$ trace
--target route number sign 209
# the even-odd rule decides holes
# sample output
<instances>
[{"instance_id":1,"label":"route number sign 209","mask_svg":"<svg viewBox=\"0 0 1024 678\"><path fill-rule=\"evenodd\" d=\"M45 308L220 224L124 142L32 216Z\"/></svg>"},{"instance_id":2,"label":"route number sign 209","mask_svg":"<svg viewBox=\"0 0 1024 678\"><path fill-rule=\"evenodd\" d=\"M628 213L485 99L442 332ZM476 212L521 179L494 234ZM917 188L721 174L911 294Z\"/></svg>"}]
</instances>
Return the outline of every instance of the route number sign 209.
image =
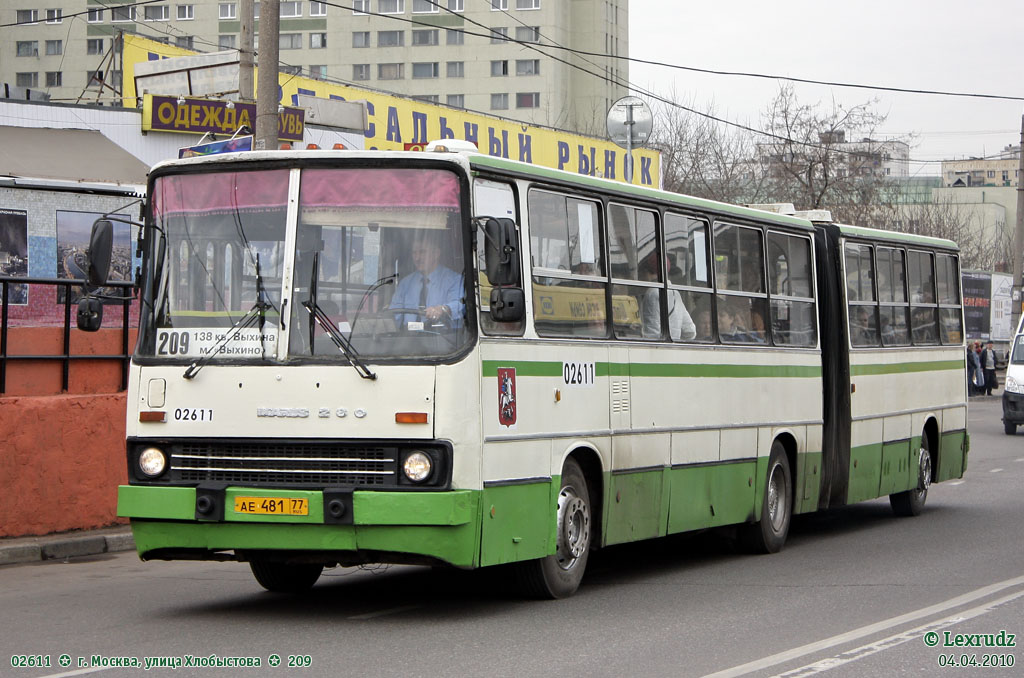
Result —
<instances>
[{"instance_id":1,"label":"route number sign 209","mask_svg":"<svg viewBox=\"0 0 1024 678\"><path fill-rule=\"evenodd\" d=\"M156 352L157 356L180 357L202 357L216 349L218 355L228 358L247 357L259 357L264 355L264 341L267 351L272 351L272 346L276 341L276 331L269 330L261 337L259 330L255 328L245 328L234 331L230 328L191 328L187 329L159 329L156 338Z\"/></svg>"}]
</instances>

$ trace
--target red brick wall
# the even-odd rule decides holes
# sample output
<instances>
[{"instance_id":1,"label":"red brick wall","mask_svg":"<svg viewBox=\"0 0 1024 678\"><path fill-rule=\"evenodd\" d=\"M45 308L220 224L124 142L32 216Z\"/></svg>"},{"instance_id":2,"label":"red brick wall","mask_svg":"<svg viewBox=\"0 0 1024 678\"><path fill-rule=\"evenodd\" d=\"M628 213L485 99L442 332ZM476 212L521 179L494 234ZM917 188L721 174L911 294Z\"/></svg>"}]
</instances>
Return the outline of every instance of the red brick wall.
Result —
<instances>
[{"instance_id":1,"label":"red brick wall","mask_svg":"<svg viewBox=\"0 0 1024 678\"><path fill-rule=\"evenodd\" d=\"M62 365L60 360L50 360L8 361L4 396L61 394ZM115 360L72 360L69 371L69 393L114 393L121 387L121 363ZM63 353L63 332L61 327L16 327L9 330L7 352L9 356L52 355ZM116 355L122 352L121 329L105 329L90 334L73 328L70 335L70 355ZM134 329L129 332L129 353L133 350L138 332Z\"/></svg>"},{"instance_id":2,"label":"red brick wall","mask_svg":"<svg viewBox=\"0 0 1024 678\"><path fill-rule=\"evenodd\" d=\"M0 537L38 535L61 531L96 528L126 521L116 517L117 485L127 483L125 455L125 416L126 396L123 392L88 395L61 395L0 398Z\"/></svg>"}]
</instances>

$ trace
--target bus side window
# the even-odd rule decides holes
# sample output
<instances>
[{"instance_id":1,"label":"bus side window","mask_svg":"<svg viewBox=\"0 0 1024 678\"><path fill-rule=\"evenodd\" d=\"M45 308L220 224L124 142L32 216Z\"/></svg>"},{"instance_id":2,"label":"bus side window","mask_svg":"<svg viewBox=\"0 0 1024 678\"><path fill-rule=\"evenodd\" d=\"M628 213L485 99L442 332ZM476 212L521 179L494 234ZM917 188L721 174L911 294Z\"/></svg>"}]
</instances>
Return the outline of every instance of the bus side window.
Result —
<instances>
[{"instance_id":1,"label":"bus side window","mask_svg":"<svg viewBox=\"0 0 1024 678\"><path fill-rule=\"evenodd\" d=\"M933 268L933 255L929 252L910 250L909 255L910 275L911 321L911 333L914 344L938 344L938 328L937 307L935 303L935 280Z\"/></svg>"},{"instance_id":2,"label":"bus side window","mask_svg":"<svg viewBox=\"0 0 1024 678\"><path fill-rule=\"evenodd\" d=\"M693 337L688 337L686 332L680 332L679 341L715 341L713 326L710 252L707 222L693 217L670 213L666 213L664 219L666 262L667 269L666 274L670 289L669 294L677 293L694 326Z\"/></svg>"},{"instance_id":3,"label":"bus side window","mask_svg":"<svg viewBox=\"0 0 1024 678\"><path fill-rule=\"evenodd\" d=\"M903 250L877 246L876 250L881 338L884 346L909 345L909 311L906 287L906 264Z\"/></svg>"},{"instance_id":4,"label":"bus side window","mask_svg":"<svg viewBox=\"0 0 1024 678\"><path fill-rule=\"evenodd\" d=\"M845 274L847 286L848 318L850 341L851 346L858 347L878 346L880 342L879 333L878 312L874 282L873 248L868 245L849 243L845 244Z\"/></svg>"},{"instance_id":5,"label":"bus side window","mask_svg":"<svg viewBox=\"0 0 1024 678\"><path fill-rule=\"evenodd\" d=\"M771 323L772 334L775 345L814 346L817 340L811 267L810 242L808 238L789 235L769 231L767 242Z\"/></svg>"},{"instance_id":6,"label":"bus side window","mask_svg":"<svg viewBox=\"0 0 1024 678\"><path fill-rule=\"evenodd\" d=\"M528 212L530 220L534 325L539 335L547 336L607 337L607 278L605 273L599 204L593 201L534 189L528 193Z\"/></svg>"},{"instance_id":7,"label":"bus side window","mask_svg":"<svg viewBox=\"0 0 1024 678\"><path fill-rule=\"evenodd\" d=\"M663 306L664 291L662 264L656 224L657 220L654 212L617 204L610 204L608 212L609 265L613 279L612 294L613 324L616 337L636 339L664 339ZM693 327L677 292L671 291L668 300L668 334L677 340L684 333L692 339Z\"/></svg>"},{"instance_id":8,"label":"bus side window","mask_svg":"<svg viewBox=\"0 0 1024 678\"><path fill-rule=\"evenodd\" d=\"M732 343L764 344L770 341L766 319L766 302L763 233L758 229L727 224L715 224L714 247L716 263L717 314L719 334L722 341Z\"/></svg>"},{"instance_id":9,"label":"bus side window","mask_svg":"<svg viewBox=\"0 0 1024 678\"><path fill-rule=\"evenodd\" d=\"M936 258L940 330L940 341L944 344L960 344L963 340L959 288L959 271L957 259L954 255L938 254Z\"/></svg>"},{"instance_id":10,"label":"bus side window","mask_svg":"<svg viewBox=\"0 0 1024 678\"><path fill-rule=\"evenodd\" d=\"M474 182L474 215L480 217L486 216L516 220L517 215L514 190L510 184L477 178ZM498 322L491 319L489 305L492 286L486 274L485 255L485 236L479 231L476 235L476 253L479 296L480 320L481 329L486 335L521 335L525 327L525 319L515 322ZM523 281L519 280L516 285L521 286ZM521 243L518 250L521 252Z\"/></svg>"}]
</instances>

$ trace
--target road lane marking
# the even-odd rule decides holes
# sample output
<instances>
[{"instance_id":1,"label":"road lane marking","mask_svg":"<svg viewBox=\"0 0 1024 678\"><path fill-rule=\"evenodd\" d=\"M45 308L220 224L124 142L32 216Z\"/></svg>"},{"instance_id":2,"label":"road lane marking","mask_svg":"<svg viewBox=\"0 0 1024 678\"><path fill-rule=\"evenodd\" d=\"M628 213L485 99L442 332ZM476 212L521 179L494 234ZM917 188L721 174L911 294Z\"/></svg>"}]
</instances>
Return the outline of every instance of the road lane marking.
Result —
<instances>
[{"instance_id":1,"label":"road lane marking","mask_svg":"<svg viewBox=\"0 0 1024 678\"><path fill-rule=\"evenodd\" d=\"M991 473L996 473L1001 472L1004 470L1001 468L995 468L988 471Z\"/></svg>"},{"instance_id":2,"label":"road lane marking","mask_svg":"<svg viewBox=\"0 0 1024 678\"><path fill-rule=\"evenodd\" d=\"M870 656L912 640L923 637L927 632L936 632L987 613L1002 605L1024 596L1024 590L1014 593L939 621L921 626L910 630L808 665L775 676L772 678L799 678L823 672L854 661Z\"/></svg>"},{"instance_id":3,"label":"road lane marking","mask_svg":"<svg viewBox=\"0 0 1024 678\"><path fill-rule=\"evenodd\" d=\"M980 588L934 605L868 625L818 641L810 643L705 676L705 678L731 678L762 670L814 653L819 652L869 636L912 621L944 613L959 606L979 599L1011 587L1024 584L1024 575Z\"/></svg>"},{"instance_id":4,"label":"road lane marking","mask_svg":"<svg viewBox=\"0 0 1024 678\"><path fill-rule=\"evenodd\" d=\"M421 606L417 605L409 605L405 606L397 607L348 617L349 620L365 620L393 614L396 614L416 609Z\"/></svg>"},{"instance_id":5,"label":"road lane marking","mask_svg":"<svg viewBox=\"0 0 1024 678\"><path fill-rule=\"evenodd\" d=\"M958 481L955 481L948 483L949 485L954 486L962 484L964 484L965 481L961 480L956 480Z\"/></svg>"}]
</instances>

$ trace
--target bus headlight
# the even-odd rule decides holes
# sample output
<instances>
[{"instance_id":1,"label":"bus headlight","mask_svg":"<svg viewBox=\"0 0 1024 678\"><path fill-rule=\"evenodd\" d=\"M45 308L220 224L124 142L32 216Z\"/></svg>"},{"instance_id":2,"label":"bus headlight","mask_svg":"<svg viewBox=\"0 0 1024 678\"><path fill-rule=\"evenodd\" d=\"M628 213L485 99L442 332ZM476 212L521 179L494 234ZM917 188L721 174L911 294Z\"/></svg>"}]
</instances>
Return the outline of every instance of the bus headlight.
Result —
<instances>
[{"instance_id":1,"label":"bus headlight","mask_svg":"<svg viewBox=\"0 0 1024 678\"><path fill-rule=\"evenodd\" d=\"M420 483L426 480L430 477L432 470L432 462L430 457L426 453L416 450L405 456L403 463L403 473L411 482Z\"/></svg>"},{"instance_id":2,"label":"bus headlight","mask_svg":"<svg viewBox=\"0 0 1024 678\"><path fill-rule=\"evenodd\" d=\"M165 453L157 447L150 447L143 450L140 454L138 460L138 467L141 473L145 476L151 478L157 477L165 471L167 464L167 459Z\"/></svg>"}]
</instances>

